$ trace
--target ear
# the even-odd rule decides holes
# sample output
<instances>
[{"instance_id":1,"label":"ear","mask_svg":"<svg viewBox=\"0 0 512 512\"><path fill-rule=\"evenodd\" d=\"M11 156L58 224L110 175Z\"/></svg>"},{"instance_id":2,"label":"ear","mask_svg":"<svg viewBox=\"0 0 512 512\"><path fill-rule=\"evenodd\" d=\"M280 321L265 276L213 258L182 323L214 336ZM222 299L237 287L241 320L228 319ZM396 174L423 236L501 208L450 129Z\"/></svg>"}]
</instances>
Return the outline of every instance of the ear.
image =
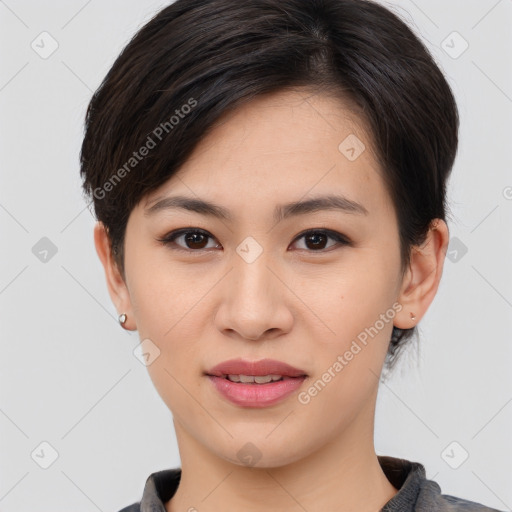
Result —
<instances>
[{"instance_id":1,"label":"ear","mask_svg":"<svg viewBox=\"0 0 512 512\"><path fill-rule=\"evenodd\" d=\"M399 328L406 329L414 327L424 315L434 298L438 288L442 273L449 240L449 231L445 222L440 219L434 219L431 223L425 242L420 246L412 247L410 264L405 274L402 283L399 296L397 300L403 308L395 317L394 325Z\"/></svg>"},{"instance_id":2,"label":"ear","mask_svg":"<svg viewBox=\"0 0 512 512\"><path fill-rule=\"evenodd\" d=\"M127 319L123 326L126 330L135 330L136 328L132 311L132 306L129 292L125 282L113 257L111 247L110 239L104 224L98 221L94 228L94 241L97 253L103 265L109 294L113 303L118 311L118 315L124 313L127 315Z\"/></svg>"}]
</instances>

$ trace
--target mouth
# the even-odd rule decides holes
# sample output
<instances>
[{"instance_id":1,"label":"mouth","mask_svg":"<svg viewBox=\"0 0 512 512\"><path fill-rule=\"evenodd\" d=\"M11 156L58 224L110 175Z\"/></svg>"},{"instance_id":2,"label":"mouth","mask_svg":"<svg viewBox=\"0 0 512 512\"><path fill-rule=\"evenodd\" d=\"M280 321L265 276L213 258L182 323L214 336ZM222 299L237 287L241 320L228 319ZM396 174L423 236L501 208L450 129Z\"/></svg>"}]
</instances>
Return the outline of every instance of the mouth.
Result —
<instances>
[{"instance_id":1,"label":"mouth","mask_svg":"<svg viewBox=\"0 0 512 512\"><path fill-rule=\"evenodd\" d=\"M241 359L232 359L221 363L215 366L205 373L206 375L226 378L234 382L252 383L261 384L288 378L304 377L308 376L306 372L302 370L280 361L269 359L265 359L258 361L248 361Z\"/></svg>"},{"instance_id":2,"label":"mouth","mask_svg":"<svg viewBox=\"0 0 512 512\"><path fill-rule=\"evenodd\" d=\"M279 361L266 359L256 362L251 362L238 359L223 362L211 369L205 374L214 385L215 389L225 398L237 406L258 408L270 406L283 400L299 388L308 376L304 371Z\"/></svg>"},{"instance_id":3,"label":"mouth","mask_svg":"<svg viewBox=\"0 0 512 512\"><path fill-rule=\"evenodd\" d=\"M230 374L226 375L222 375L220 376L232 382L238 383L249 384L266 384L272 382L277 382L292 379L298 377L293 377L287 376L270 374L268 375L257 375Z\"/></svg>"}]
</instances>

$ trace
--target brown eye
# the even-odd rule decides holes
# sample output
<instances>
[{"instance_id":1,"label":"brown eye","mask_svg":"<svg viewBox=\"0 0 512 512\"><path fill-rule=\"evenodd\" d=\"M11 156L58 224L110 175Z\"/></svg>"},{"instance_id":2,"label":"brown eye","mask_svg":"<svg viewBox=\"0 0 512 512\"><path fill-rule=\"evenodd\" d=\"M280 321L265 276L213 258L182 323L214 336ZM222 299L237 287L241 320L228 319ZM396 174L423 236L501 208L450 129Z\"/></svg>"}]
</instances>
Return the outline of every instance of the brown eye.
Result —
<instances>
[{"instance_id":1,"label":"brown eye","mask_svg":"<svg viewBox=\"0 0 512 512\"><path fill-rule=\"evenodd\" d=\"M163 244L179 250L183 250L191 252L199 252L205 249L221 248L220 244L216 241L212 235L205 231L200 229L189 229L176 230L157 240ZM351 245L350 239L337 232L329 230L309 230L296 237L294 244L299 245L298 249L303 249L309 252L321 252L330 248L342 245ZM302 244L298 243L303 240Z\"/></svg>"},{"instance_id":2,"label":"brown eye","mask_svg":"<svg viewBox=\"0 0 512 512\"><path fill-rule=\"evenodd\" d=\"M183 235L186 246L191 249L203 249L207 245L208 237L202 233L192 232Z\"/></svg>"},{"instance_id":3,"label":"brown eye","mask_svg":"<svg viewBox=\"0 0 512 512\"><path fill-rule=\"evenodd\" d=\"M305 245L310 249L316 250L319 249L324 249L328 241L329 237L323 233L313 233L305 236Z\"/></svg>"},{"instance_id":4,"label":"brown eye","mask_svg":"<svg viewBox=\"0 0 512 512\"><path fill-rule=\"evenodd\" d=\"M303 239L302 246L296 248L308 250L309 252L320 251L339 245L350 245L351 243L348 238L334 231L326 230L310 230L300 235L295 239L295 243L299 243L297 242ZM329 245L329 240L332 242Z\"/></svg>"},{"instance_id":5,"label":"brown eye","mask_svg":"<svg viewBox=\"0 0 512 512\"><path fill-rule=\"evenodd\" d=\"M183 229L175 231L168 234L159 240L163 245L176 245L180 249L192 251L199 251L204 249L215 248L219 247L219 245L210 234L205 231L196 229Z\"/></svg>"}]
</instances>

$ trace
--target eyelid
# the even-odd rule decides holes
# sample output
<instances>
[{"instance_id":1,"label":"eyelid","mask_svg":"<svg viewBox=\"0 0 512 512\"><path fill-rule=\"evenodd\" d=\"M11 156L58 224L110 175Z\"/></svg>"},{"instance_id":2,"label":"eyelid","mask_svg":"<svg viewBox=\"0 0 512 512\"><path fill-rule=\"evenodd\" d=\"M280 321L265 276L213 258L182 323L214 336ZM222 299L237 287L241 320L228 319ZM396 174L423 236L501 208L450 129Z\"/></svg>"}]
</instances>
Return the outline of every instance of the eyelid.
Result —
<instances>
[{"instance_id":1,"label":"eyelid","mask_svg":"<svg viewBox=\"0 0 512 512\"><path fill-rule=\"evenodd\" d=\"M294 239L292 243L294 243L301 238L309 234L314 233L320 233L325 235L337 241L339 244L350 245L352 244L352 241L345 235L336 231L330 229L324 228L312 228L305 230L297 235ZM308 251L311 252L322 252L321 250L319 251Z\"/></svg>"},{"instance_id":2,"label":"eyelid","mask_svg":"<svg viewBox=\"0 0 512 512\"><path fill-rule=\"evenodd\" d=\"M175 240L179 237L185 234L190 233L198 233L203 235L211 239L218 241L212 234L201 228L188 227L184 228L180 228L172 231L160 238L157 238L157 241L167 246L173 244L177 245L171 249L176 250L184 251L188 253L200 253L212 248L204 249L197 249L199 250L189 249L175 244Z\"/></svg>"},{"instance_id":3,"label":"eyelid","mask_svg":"<svg viewBox=\"0 0 512 512\"><path fill-rule=\"evenodd\" d=\"M290 245L292 245L302 238L310 234L323 234L336 241L338 246L348 246L352 245L352 241L345 235L339 232L325 228L309 228L296 235ZM184 234L191 233L199 233L219 243L217 239L210 233L202 228L187 227L174 230L156 240L164 245L169 245L174 244L177 238ZM171 249L183 251L189 253L201 253L213 248L199 249L190 249L176 245L178 246ZM310 253L323 253L328 252L329 249L312 250L300 249Z\"/></svg>"}]
</instances>

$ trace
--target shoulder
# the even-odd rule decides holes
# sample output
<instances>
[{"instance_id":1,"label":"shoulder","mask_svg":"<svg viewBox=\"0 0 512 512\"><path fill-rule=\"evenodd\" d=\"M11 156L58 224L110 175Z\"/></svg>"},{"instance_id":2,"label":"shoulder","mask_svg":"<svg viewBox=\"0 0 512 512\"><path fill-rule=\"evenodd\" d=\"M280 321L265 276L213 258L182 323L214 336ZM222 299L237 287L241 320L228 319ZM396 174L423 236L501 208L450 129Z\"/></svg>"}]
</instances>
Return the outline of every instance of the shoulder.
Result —
<instances>
[{"instance_id":1,"label":"shoulder","mask_svg":"<svg viewBox=\"0 0 512 512\"><path fill-rule=\"evenodd\" d=\"M472 501L442 493L440 485L435 481L426 478L425 468L421 463L387 456L379 456L379 462L387 478L398 491L392 499L379 512L402 512L406 511L415 512L496 512L500 511Z\"/></svg>"},{"instance_id":2,"label":"shoulder","mask_svg":"<svg viewBox=\"0 0 512 512\"><path fill-rule=\"evenodd\" d=\"M140 502L136 502L120 510L119 512L140 512Z\"/></svg>"},{"instance_id":3,"label":"shoulder","mask_svg":"<svg viewBox=\"0 0 512 512\"><path fill-rule=\"evenodd\" d=\"M434 510L442 512L502 512L498 510L476 502L446 494L442 494L440 486L437 482L430 480L424 480L421 491L419 494L415 509L418 511L429 511Z\"/></svg>"},{"instance_id":4,"label":"shoulder","mask_svg":"<svg viewBox=\"0 0 512 512\"><path fill-rule=\"evenodd\" d=\"M123 508L118 512L134 512L164 510L164 503L171 499L178 487L181 476L181 468L172 468L158 471L150 474L146 481L141 500Z\"/></svg>"}]
</instances>

